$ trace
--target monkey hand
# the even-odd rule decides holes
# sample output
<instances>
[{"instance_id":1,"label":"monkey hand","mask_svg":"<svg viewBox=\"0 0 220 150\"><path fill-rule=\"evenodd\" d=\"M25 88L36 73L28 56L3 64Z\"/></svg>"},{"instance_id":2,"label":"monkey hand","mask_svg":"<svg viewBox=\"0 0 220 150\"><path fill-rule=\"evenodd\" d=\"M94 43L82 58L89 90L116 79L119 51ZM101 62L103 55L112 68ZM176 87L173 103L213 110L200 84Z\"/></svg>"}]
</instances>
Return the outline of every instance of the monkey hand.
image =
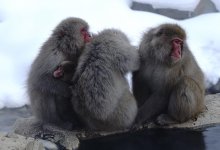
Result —
<instances>
[{"instance_id":1,"label":"monkey hand","mask_svg":"<svg viewBox=\"0 0 220 150\"><path fill-rule=\"evenodd\" d=\"M158 116L156 120L156 123L157 125L166 126L168 125L178 123L176 121L171 118L168 114L162 114Z\"/></svg>"},{"instance_id":2,"label":"monkey hand","mask_svg":"<svg viewBox=\"0 0 220 150\"><path fill-rule=\"evenodd\" d=\"M136 131L143 128L143 123L144 125L142 118L141 120L140 115L136 117L135 121L132 126L131 129L131 130Z\"/></svg>"}]
</instances>

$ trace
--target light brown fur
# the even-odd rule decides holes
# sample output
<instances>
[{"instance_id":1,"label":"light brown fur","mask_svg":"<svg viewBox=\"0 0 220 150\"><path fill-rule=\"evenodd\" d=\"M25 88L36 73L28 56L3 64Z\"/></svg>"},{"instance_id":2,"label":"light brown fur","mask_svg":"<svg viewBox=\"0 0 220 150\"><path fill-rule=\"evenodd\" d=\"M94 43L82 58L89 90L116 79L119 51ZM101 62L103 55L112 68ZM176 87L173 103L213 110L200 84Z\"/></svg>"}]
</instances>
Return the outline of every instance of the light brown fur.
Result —
<instances>
[{"instance_id":1,"label":"light brown fur","mask_svg":"<svg viewBox=\"0 0 220 150\"><path fill-rule=\"evenodd\" d=\"M178 123L184 122L194 117L203 110L204 106L204 77L202 72L191 52L188 47L186 40L186 34L184 30L179 26L175 24L164 24L152 29L145 34L144 35L139 48L139 52L141 59L141 65L139 71L133 72L133 92L138 102L139 108L137 119L137 124L144 123L156 118L157 123L161 125L165 125L180 122ZM179 38L183 40L182 51L182 56L177 62L173 61L170 56L173 47L171 43L173 38Z\"/></svg>"}]
</instances>

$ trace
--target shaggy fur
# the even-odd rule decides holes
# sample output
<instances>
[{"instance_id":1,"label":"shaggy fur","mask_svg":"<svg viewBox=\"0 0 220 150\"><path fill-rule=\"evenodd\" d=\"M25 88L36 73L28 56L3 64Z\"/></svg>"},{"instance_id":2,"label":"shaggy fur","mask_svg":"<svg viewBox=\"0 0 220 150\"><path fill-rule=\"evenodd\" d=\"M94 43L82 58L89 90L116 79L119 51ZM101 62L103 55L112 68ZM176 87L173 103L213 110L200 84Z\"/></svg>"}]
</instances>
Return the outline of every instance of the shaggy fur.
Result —
<instances>
[{"instance_id":1,"label":"shaggy fur","mask_svg":"<svg viewBox=\"0 0 220 150\"><path fill-rule=\"evenodd\" d=\"M88 24L84 20L77 18L67 18L60 23L54 30L52 34L49 38L43 45L38 55L32 64L30 72L28 77L27 84L28 93L33 111L34 115L41 121L44 123L51 123L65 128L69 128L72 124L77 124L77 118L72 108L70 100L71 96L71 92L68 84L61 80L53 78L53 72L62 62L67 60L71 61L77 66L78 59L81 53L84 48L85 43L79 29L88 28Z\"/></svg>"},{"instance_id":2,"label":"shaggy fur","mask_svg":"<svg viewBox=\"0 0 220 150\"><path fill-rule=\"evenodd\" d=\"M173 123L186 121L195 116L204 109L204 77L203 73L194 58L186 43L186 34L184 30L179 26L175 24L164 24L150 30L144 35L140 44L139 51L141 62L140 69L133 73L133 91L134 95L138 102L138 105L140 109L138 114L137 121L138 123L142 123L148 121L162 113L164 115L159 116L157 120L158 123L163 125ZM178 38L183 40L182 51L182 56L176 63L172 60L170 55L173 48L171 43L173 38Z\"/></svg>"},{"instance_id":3,"label":"shaggy fur","mask_svg":"<svg viewBox=\"0 0 220 150\"><path fill-rule=\"evenodd\" d=\"M85 123L88 128L92 130L117 130L126 128L131 126L136 116L137 110L137 105L135 100L132 94L129 90L129 86L127 81L124 75L130 71L138 70L139 66L139 57L137 52L134 47L130 45L129 41L125 34L118 30L110 29L101 32L96 36L94 37L92 42L87 45L84 52L80 58L79 63L73 82L75 82L75 85L72 89L74 94L76 92L75 99L73 95L72 103L76 111L81 117Z\"/></svg>"}]
</instances>

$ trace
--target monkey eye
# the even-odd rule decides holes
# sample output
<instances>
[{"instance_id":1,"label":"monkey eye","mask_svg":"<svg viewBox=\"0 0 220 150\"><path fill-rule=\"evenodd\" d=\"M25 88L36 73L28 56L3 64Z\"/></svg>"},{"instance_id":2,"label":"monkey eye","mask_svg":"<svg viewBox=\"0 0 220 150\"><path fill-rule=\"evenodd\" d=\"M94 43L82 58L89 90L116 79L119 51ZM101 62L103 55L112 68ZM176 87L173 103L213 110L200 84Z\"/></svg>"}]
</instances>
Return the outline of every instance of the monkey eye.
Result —
<instances>
[{"instance_id":1,"label":"monkey eye","mask_svg":"<svg viewBox=\"0 0 220 150\"><path fill-rule=\"evenodd\" d=\"M157 32L156 35L157 36L159 37L160 36L164 33L160 30L160 31Z\"/></svg>"},{"instance_id":2,"label":"monkey eye","mask_svg":"<svg viewBox=\"0 0 220 150\"><path fill-rule=\"evenodd\" d=\"M83 28L79 31L83 32L87 32L87 29L85 28Z\"/></svg>"}]
</instances>

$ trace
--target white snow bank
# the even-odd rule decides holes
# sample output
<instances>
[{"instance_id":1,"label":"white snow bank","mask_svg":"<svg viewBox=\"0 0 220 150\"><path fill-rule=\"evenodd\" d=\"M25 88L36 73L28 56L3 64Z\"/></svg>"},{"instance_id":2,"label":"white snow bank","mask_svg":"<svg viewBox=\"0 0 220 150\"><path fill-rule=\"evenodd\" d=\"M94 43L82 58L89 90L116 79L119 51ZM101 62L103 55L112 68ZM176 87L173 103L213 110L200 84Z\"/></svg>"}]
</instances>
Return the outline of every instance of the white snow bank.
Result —
<instances>
[{"instance_id":1,"label":"white snow bank","mask_svg":"<svg viewBox=\"0 0 220 150\"><path fill-rule=\"evenodd\" d=\"M190 47L194 54L198 62L205 74L209 81L213 82L211 83L215 83L217 82L219 77L220 77L220 65L219 61L220 57L220 37L219 39L220 34L220 30L218 29L220 25L220 21L216 21L220 19L220 13L214 13L212 14L208 14L199 16L195 18L189 19L179 23L187 30L188 38L188 42L190 46Z\"/></svg>"}]
</instances>

